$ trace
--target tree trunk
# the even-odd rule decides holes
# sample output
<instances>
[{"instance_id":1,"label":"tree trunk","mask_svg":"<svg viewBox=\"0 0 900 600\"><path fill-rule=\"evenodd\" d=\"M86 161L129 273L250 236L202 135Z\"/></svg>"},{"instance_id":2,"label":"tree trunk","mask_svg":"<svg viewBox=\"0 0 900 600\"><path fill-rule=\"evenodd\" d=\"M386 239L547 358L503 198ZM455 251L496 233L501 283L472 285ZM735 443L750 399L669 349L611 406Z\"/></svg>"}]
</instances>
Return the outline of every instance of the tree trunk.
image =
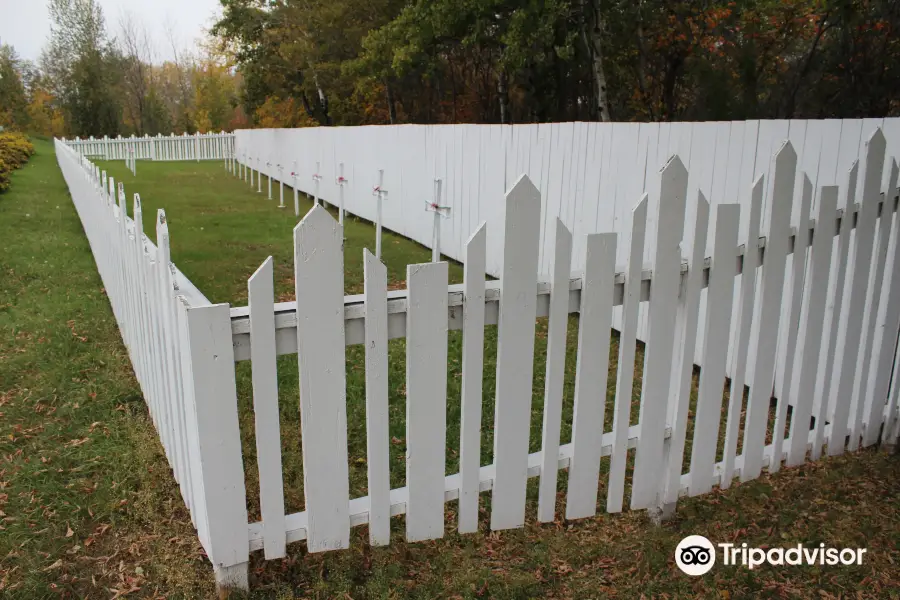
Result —
<instances>
[{"instance_id":1,"label":"tree trunk","mask_svg":"<svg viewBox=\"0 0 900 600\"><path fill-rule=\"evenodd\" d=\"M385 80L386 98L388 108L389 120L390 124L395 124L396 120L396 113L394 97L392 87L389 81Z\"/></svg>"},{"instance_id":2,"label":"tree trunk","mask_svg":"<svg viewBox=\"0 0 900 600\"><path fill-rule=\"evenodd\" d=\"M607 93L607 84L603 65L602 42L602 32L603 22L599 4L599 0L590 0L591 22L590 46L594 85L594 98L597 114L597 120L605 122L610 121L610 117Z\"/></svg>"},{"instance_id":3,"label":"tree trunk","mask_svg":"<svg viewBox=\"0 0 900 600\"><path fill-rule=\"evenodd\" d=\"M500 109L500 114L501 124L507 124L509 120L507 77L505 71L501 71L498 75L498 90Z\"/></svg>"},{"instance_id":4,"label":"tree trunk","mask_svg":"<svg viewBox=\"0 0 900 600\"><path fill-rule=\"evenodd\" d=\"M638 5L637 35L638 55L638 82L640 91L647 106L648 114L651 121L655 119L654 108L646 89L646 60L647 52L643 29L643 13L642 8L643 0L641 0Z\"/></svg>"}]
</instances>

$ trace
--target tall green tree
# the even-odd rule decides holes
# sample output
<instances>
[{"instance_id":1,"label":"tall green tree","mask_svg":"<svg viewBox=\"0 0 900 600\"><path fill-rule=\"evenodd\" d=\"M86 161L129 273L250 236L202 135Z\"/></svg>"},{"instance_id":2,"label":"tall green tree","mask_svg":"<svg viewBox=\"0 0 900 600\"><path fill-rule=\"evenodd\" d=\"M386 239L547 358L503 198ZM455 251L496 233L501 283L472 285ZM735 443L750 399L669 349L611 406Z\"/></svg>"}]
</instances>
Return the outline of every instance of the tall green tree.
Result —
<instances>
[{"instance_id":1,"label":"tall green tree","mask_svg":"<svg viewBox=\"0 0 900 600\"><path fill-rule=\"evenodd\" d=\"M121 81L122 59L108 39L102 10L96 0L50 0L48 6L51 19L50 41L41 58L41 68L52 87L53 94L61 103L69 132L81 136L115 135L121 130L121 107L115 90Z\"/></svg>"}]
</instances>

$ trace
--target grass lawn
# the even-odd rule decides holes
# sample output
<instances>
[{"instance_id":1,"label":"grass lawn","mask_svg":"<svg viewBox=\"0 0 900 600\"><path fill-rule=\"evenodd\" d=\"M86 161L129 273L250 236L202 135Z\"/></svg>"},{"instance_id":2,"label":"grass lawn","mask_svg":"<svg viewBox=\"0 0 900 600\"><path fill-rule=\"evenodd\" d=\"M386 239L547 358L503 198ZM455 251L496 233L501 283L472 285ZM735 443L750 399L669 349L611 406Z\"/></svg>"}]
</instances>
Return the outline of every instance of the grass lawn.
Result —
<instances>
[{"instance_id":1,"label":"grass lawn","mask_svg":"<svg viewBox=\"0 0 900 600\"><path fill-rule=\"evenodd\" d=\"M48 142L37 142L37 156L14 177L12 190L0 197L0 596L17 598L68 597L211 597L212 577L153 430L78 219ZM303 543L292 544L286 560L264 562L261 552L251 555L252 597L491 597L506 598L743 596L900 597L900 460L872 450L762 476L758 481L680 502L675 518L656 528L642 511L543 525L534 524L536 480L531 480L528 525L519 531L491 533L487 527L489 496L482 495L482 532L464 537L452 532L455 503L448 503L448 534L443 540L407 545L403 540L403 517L394 518L394 542L386 548L369 548L366 527L353 528L351 550L308 556ZM246 304L246 279L270 253L276 260L276 295L285 300L292 296L291 254L292 209L282 209L229 175L219 163L140 163L136 179L118 162L103 165L132 192L142 194L146 230L151 232L156 208L167 208L174 261L211 301ZM751 571L720 566L704 577L690 579L675 568L672 553L681 537L696 533L720 541L776 546L804 543L869 549L862 567L767 567ZM287 511L303 510L296 356L279 358L279 379ZM352 494L365 494L365 433L362 347L348 347L348 417ZM403 484L405 383L403 339L390 346L392 484ZM259 518L248 362L237 366L250 519ZM448 363L448 472L455 472L458 455L460 337L451 333ZM351 294L362 290L362 248L375 245L372 225L349 218L346 229L346 287ZM429 261L431 251L386 232L384 254L391 284L402 287L407 263ZM539 450L547 324L538 324L531 445ZM486 350L483 462L490 462L495 335L489 329ZM570 318L563 442L570 440L577 317ZM610 400L615 388L615 342L611 354ZM451 280L461 281L461 267L451 265ZM605 498L605 476L601 476L600 499Z\"/></svg>"}]
</instances>

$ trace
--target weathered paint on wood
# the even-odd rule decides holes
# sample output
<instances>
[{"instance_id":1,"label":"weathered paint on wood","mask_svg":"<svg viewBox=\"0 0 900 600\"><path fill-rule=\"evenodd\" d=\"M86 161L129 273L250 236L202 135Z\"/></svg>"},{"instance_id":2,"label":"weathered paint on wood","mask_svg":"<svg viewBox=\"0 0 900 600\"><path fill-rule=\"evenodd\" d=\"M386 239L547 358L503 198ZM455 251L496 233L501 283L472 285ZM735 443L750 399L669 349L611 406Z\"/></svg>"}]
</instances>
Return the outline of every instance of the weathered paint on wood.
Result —
<instances>
[{"instance_id":1,"label":"weathered paint on wood","mask_svg":"<svg viewBox=\"0 0 900 600\"><path fill-rule=\"evenodd\" d=\"M308 550L316 552L349 547L349 490L347 448L344 324L343 313L343 229L321 206L312 208L294 229L295 288L298 310L302 316L297 323L304 489L309 525Z\"/></svg>"},{"instance_id":2,"label":"weathered paint on wood","mask_svg":"<svg viewBox=\"0 0 900 600\"><path fill-rule=\"evenodd\" d=\"M369 537L371 545L387 545L390 540L390 505L388 375L387 329L387 268L366 248L363 252L366 318L365 323L366 423L368 488L369 500Z\"/></svg>"},{"instance_id":3,"label":"weathered paint on wood","mask_svg":"<svg viewBox=\"0 0 900 600\"><path fill-rule=\"evenodd\" d=\"M485 300L486 226L482 223L466 244L466 257L464 268L463 343L460 448L460 468L459 533L468 533L476 531L478 522L479 479L481 455L480 448L483 373Z\"/></svg>"},{"instance_id":4,"label":"weathered paint on wood","mask_svg":"<svg viewBox=\"0 0 900 600\"><path fill-rule=\"evenodd\" d=\"M284 557L286 541L279 410L275 345L273 260L270 255L248 280L248 303L250 315L251 339L251 359L255 434L260 490L260 509L263 525L265 543L264 547L266 560Z\"/></svg>"},{"instance_id":5,"label":"weathered paint on wood","mask_svg":"<svg viewBox=\"0 0 900 600\"><path fill-rule=\"evenodd\" d=\"M409 291L409 303L407 315L406 373L407 443L406 463L408 498L406 520L406 537L409 542L443 537L444 530L444 486L446 443L447 337L447 303L448 263L441 262L407 266L407 284Z\"/></svg>"}]
</instances>

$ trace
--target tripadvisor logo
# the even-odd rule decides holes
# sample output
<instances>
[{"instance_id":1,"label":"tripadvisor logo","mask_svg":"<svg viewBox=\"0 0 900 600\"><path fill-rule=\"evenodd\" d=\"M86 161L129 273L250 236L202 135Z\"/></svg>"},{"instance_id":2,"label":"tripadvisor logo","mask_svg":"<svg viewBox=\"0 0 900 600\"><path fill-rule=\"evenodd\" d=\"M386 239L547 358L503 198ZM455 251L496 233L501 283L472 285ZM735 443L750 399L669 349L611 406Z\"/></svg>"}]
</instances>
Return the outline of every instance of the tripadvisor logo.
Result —
<instances>
[{"instance_id":1,"label":"tripadvisor logo","mask_svg":"<svg viewBox=\"0 0 900 600\"><path fill-rule=\"evenodd\" d=\"M732 543L719 543L715 546L705 536L692 535L682 539L675 550L675 563L685 573L692 576L703 575L712 569L716 561L716 546L721 550L721 558L723 566L743 566L751 570L765 564L774 566L793 565L818 565L822 566L853 565L861 565L867 549L861 548L826 548L824 543L810 547L799 544L785 548L764 548L749 547L745 542L739 546Z\"/></svg>"}]
</instances>

